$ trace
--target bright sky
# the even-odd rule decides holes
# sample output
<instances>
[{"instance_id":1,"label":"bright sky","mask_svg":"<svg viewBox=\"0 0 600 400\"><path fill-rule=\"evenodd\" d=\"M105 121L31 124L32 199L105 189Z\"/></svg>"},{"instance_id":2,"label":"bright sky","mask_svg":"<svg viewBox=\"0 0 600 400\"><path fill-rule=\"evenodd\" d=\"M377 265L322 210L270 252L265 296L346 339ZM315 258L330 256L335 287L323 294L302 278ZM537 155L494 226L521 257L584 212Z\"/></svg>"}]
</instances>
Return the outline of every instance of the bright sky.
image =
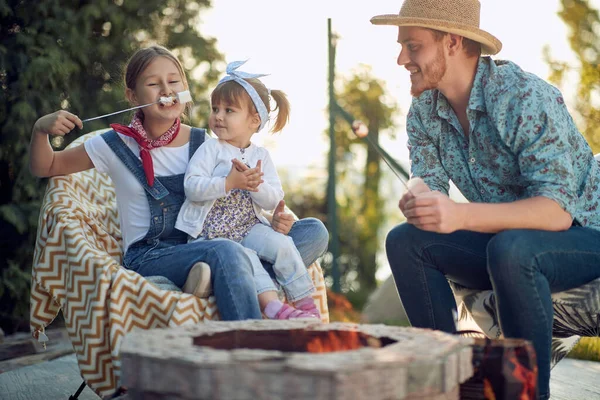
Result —
<instances>
[{"instance_id":1,"label":"bright sky","mask_svg":"<svg viewBox=\"0 0 600 400\"><path fill-rule=\"evenodd\" d=\"M374 26L369 21L372 16L383 14L397 14L402 1L381 0L357 1L328 0L295 2L276 0L213 0L213 9L203 16L202 33L218 38L217 47L229 61L250 59L242 68L246 71L272 74L263 80L269 87L283 90L288 94L292 108L291 122L282 133L273 137L262 133L255 136L254 141L267 147L279 169L286 169L299 178L316 170L326 171L326 159L329 143L323 132L328 128L327 105L327 18L332 18L332 27L339 37L336 56L336 73L338 77L349 76L360 63L370 65L375 76L386 82L389 93L395 97L402 111L397 122L397 139L393 141L382 139L382 146L399 160L407 160L406 139L404 121L411 99L409 92L409 74L395 63L400 47L396 42L397 28L388 26ZM481 0L482 9L480 26L503 41L503 49L495 58L512 60L526 70L547 79L549 69L542 59L542 47L549 44L554 58L573 62L573 56L567 42L567 29L558 16L559 0ZM396 203L402 189L392 176L393 185L383 185L390 193L385 194ZM383 268L378 275L380 279L389 273L389 268ZM391 227L400 218L399 211L389 222ZM591 0L592 4L598 9L600 0ZM380 265L388 264L383 255Z\"/></svg>"}]
</instances>

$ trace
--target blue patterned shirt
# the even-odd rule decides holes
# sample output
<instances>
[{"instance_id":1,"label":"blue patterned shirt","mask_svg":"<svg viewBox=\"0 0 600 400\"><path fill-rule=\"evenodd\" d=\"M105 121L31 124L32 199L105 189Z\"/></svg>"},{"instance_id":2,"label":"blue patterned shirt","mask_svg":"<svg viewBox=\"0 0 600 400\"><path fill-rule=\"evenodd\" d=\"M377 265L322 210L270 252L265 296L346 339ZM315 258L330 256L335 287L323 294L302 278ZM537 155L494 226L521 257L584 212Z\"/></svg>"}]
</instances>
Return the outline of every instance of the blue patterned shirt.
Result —
<instances>
[{"instance_id":1,"label":"blue patterned shirt","mask_svg":"<svg viewBox=\"0 0 600 400\"><path fill-rule=\"evenodd\" d=\"M600 169L585 138L579 132L565 105L560 91L535 75L525 72L512 62L493 60L488 57L480 57L467 110L470 132L465 135L457 117L443 94L437 90L429 90L413 100L407 119L408 146L410 151L411 174L423 178L430 188L448 194L450 179L470 202L500 203L541 196L554 200L580 224L600 230L600 214L598 208L600 197Z\"/></svg>"}]
</instances>

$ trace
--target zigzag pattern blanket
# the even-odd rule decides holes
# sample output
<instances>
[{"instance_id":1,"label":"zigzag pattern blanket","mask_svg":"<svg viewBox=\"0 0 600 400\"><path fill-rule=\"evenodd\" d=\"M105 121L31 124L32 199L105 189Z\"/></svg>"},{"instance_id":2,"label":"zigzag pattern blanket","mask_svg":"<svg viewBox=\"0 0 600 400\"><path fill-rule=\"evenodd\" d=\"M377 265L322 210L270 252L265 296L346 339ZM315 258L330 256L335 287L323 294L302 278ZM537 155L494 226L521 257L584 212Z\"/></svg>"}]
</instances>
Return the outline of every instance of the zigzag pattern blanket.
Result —
<instances>
[{"instance_id":1,"label":"zigzag pattern blanket","mask_svg":"<svg viewBox=\"0 0 600 400\"><path fill-rule=\"evenodd\" d=\"M135 328L147 329L192 324L219 318L214 297L203 299L179 292L163 290L137 274L120 266L122 256L119 223L114 191L110 178L94 169L80 173L50 178L40 213L32 275L30 329L36 339L44 339L44 330L62 310L69 335L75 351L82 377L99 396L111 395L119 386L120 368L119 349L125 334ZM329 321L324 278L319 264L315 263L308 268L317 289L314 297L325 322ZM77 146L90 137L103 132L99 131L85 135L73 142L70 147Z\"/></svg>"}]
</instances>

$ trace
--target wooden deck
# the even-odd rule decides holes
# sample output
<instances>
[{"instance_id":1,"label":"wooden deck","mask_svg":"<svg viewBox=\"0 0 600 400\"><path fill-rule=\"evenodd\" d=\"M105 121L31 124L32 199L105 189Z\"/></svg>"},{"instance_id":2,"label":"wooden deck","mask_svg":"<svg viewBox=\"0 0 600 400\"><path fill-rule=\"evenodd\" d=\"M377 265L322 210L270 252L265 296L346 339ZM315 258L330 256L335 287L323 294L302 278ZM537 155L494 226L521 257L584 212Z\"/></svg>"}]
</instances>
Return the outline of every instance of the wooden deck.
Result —
<instances>
[{"instance_id":1,"label":"wooden deck","mask_svg":"<svg viewBox=\"0 0 600 400\"><path fill-rule=\"evenodd\" d=\"M0 362L0 371L0 400L67 400L78 388L82 382L77 364L76 358L70 349L71 354L63 355L69 350L60 345L51 350L57 357L49 360L42 360L39 354L23 357L18 362L17 359ZM600 363L570 359L565 359L558 364L552 372L551 386L552 400L600 400ZM87 386L78 398L84 400L96 400L101 399L92 391ZM126 395L119 398L125 400Z\"/></svg>"},{"instance_id":2,"label":"wooden deck","mask_svg":"<svg viewBox=\"0 0 600 400\"><path fill-rule=\"evenodd\" d=\"M75 393L83 381L80 375L75 355L71 354L52 360L20 368L0 374L0 399L5 400L66 400ZM87 386L77 399L86 400L97 400L101 399Z\"/></svg>"},{"instance_id":3,"label":"wooden deck","mask_svg":"<svg viewBox=\"0 0 600 400\"><path fill-rule=\"evenodd\" d=\"M600 362L596 362L584 361L566 358L557 364L557 366L552 370L551 377L551 400L596 400L600 399Z\"/></svg>"}]
</instances>

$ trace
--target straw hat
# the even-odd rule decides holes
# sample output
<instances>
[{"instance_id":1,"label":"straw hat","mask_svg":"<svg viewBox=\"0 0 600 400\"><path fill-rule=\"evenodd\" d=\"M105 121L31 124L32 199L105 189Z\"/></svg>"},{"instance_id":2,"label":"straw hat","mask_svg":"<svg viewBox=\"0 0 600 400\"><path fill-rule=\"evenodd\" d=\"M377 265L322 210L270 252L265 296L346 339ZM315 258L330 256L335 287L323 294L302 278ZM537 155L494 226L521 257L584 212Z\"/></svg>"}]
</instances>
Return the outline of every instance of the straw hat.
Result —
<instances>
[{"instance_id":1,"label":"straw hat","mask_svg":"<svg viewBox=\"0 0 600 400\"><path fill-rule=\"evenodd\" d=\"M501 50L502 44L498 39L489 33L479 28L480 20L480 2L476 0L404 0L399 14L388 14L375 16L369 21L376 25L410 26L423 27L459 35L475 41L482 45L482 54L496 54Z\"/></svg>"}]
</instances>

